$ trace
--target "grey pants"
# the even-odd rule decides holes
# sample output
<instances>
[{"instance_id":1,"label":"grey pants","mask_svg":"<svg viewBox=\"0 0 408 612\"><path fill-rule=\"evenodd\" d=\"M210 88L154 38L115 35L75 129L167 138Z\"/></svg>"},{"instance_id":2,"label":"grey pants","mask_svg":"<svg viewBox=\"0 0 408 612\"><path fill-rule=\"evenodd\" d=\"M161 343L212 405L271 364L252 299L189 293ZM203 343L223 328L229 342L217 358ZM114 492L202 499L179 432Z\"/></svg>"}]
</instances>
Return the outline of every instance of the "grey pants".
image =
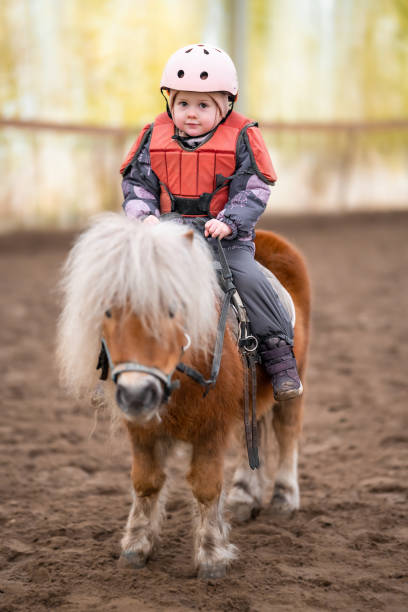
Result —
<instances>
[{"instance_id":1,"label":"grey pants","mask_svg":"<svg viewBox=\"0 0 408 612\"><path fill-rule=\"evenodd\" d=\"M273 336L283 338L288 344L293 345L293 329L290 319L277 294L265 276L255 260L252 249L245 245L239 246L235 245L231 248L223 248L233 276L235 285L247 310L253 334L261 338Z\"/></svg>"}]
</instances>

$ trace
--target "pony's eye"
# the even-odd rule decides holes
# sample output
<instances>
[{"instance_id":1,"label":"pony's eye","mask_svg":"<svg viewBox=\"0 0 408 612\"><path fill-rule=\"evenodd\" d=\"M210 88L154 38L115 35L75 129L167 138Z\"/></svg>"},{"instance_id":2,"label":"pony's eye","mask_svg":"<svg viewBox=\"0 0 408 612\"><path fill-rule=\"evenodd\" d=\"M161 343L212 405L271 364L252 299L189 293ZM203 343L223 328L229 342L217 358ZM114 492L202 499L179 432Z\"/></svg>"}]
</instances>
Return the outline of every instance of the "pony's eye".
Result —
<instances>
[{"instance_id":1,"label":"pony's eye","mask_svg":"<svg viewBox=\"0 0 408 612\"><path fill-rule=\"evenodd\" d=\"M108 311L105 311L105 315L107 318L111 318L112 316L112 314L110 310L106 310Z\"/></svg>"},{"instance_id":2,"label":"pony's eye","mask_svg":"<svg viewBox=\"0 0 408 612\"><path fill-rule=\"evenodd\" d=\"M175 309L174 307L170 307L169 310L169 316L170 318L174 318L175 316Z\"/></svg>"}]
</instances>

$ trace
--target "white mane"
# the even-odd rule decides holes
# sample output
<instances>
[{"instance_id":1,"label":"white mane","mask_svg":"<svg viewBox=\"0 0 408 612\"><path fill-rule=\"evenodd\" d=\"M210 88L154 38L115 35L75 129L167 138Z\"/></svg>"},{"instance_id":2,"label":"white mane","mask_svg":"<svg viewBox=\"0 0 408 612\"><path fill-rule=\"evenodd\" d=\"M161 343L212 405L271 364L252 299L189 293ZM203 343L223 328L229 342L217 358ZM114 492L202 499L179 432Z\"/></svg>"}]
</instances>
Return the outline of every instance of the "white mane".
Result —
<instances>
[{"instance_id":1,"label":"white mane","mask_svg":"<svg viewBox=\"0 0 408 612\"><path fill-rule=\"evenodd\" d=\"M217 319L215 301L218 295L218 287L209 249L204 240L195 236L193 242L185 237L186 228L171 222L152 225L147 225L113 213L105 213L96 218L90 228L81 235L72 249L65 264L61 284L64 296L62 313L59 320L57 350L63 381L77 396L93 389L99 375L95 369L100 346L102 324L105 311L114 306L131 308L151 330L158 330L160 319L171 309L182 309L185 331L190 335L193 350L211 350Z\"/></svg>"}]
</instances>

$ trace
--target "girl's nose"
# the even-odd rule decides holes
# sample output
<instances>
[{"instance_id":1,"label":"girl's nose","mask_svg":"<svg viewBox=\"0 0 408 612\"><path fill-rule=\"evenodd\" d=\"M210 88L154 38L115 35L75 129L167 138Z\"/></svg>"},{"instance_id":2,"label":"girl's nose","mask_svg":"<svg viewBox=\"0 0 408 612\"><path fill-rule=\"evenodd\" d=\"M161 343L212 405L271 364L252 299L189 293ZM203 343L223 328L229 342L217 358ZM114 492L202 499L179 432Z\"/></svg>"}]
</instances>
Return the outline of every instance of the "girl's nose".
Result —
<instances>
[{"instance_id":1,"label":"girl's nose","mask_svg":"<svg viewBox=\"0 0 408 612\"><path fill-rule=\"evenodd\" d=\"M188 112L188 117L194 117L196 116L196 112L195 109L191 108L190 108Z\"/></svg>"}]
</instances>

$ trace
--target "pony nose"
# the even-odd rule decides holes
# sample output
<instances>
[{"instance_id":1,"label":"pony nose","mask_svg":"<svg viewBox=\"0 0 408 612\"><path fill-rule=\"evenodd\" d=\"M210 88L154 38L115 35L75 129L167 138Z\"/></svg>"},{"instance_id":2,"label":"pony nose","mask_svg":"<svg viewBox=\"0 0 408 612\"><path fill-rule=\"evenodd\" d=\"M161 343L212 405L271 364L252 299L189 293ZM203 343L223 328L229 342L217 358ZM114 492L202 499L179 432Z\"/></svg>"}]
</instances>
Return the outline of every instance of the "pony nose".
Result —
<instances>
[{"instance_id":1,"label":"pony nose","mask_svg":"<svg viewBox=\"0 0 408 612\"><path fill-rule=\"evenodd\" d=\"M126 413L133 413L151 408L155 408L160 402L162 393L160 385L154 380L146 380L143 385L132 386L117 384L116 399L119 406Z\"/></svg>"}]
</instances>

